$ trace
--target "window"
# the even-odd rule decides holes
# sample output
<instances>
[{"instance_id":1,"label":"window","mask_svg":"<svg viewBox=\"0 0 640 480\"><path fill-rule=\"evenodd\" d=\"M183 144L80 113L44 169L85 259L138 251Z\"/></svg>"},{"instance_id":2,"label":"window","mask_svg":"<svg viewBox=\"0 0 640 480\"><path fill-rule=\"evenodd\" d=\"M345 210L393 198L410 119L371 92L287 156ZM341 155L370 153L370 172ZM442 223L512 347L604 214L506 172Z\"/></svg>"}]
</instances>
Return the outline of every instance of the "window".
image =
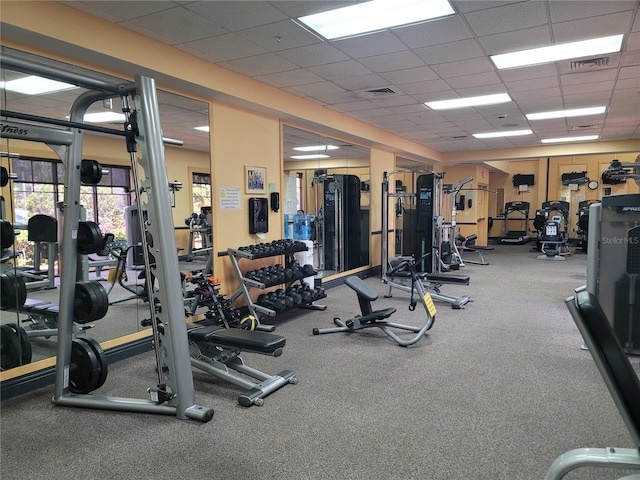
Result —
<instances>
[{"instance_id":1,"label":"window","mask_svg":"<svg viewBox=\"0 0 640 480\"><path fill-rule=\"evenodd\" d=\"M37 214L45 214L62 220L62 211L56 206L64 200L64 164L59 161L28 157L12 158L12 171L18 178L12 182L13 205L16 224L27 225L29 218ZM102 166L108 173L103 175L99 185L81 185L80 201L86 210L86 220L97 222L103 233L114 233L116 239L126 239L124 208L130 204L130 168L119 166ZM16 249L25 252L25 262L29 263L32 259L29 253L31 249L27 241L27 232L23 231L17 240Z\"/></svg>"},{"instance_id":2,"label":"window","mask_svg":"<svg viewBox=\"0 0 640 480\"><path fill-rule=\"evenodd\" d=\"M192 179L193 211L195 213L200 213L203 206L211 206L211 175L207 173L202 173L192 172Z\"/></svg>"}]
</instances>

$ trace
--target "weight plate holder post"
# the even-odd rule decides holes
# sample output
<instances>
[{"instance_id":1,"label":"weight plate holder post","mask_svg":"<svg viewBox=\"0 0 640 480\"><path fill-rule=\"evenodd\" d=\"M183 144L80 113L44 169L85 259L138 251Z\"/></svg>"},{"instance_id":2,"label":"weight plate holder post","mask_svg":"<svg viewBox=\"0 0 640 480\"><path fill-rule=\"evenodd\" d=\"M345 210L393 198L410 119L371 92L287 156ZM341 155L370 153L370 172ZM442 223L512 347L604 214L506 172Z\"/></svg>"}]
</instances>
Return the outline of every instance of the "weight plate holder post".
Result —
<instances>
[{"instance_id":1,"label":"weight plate holder post","mask_svg":"<svg viewBox=\"0 0 640 480\"><path fill-rule=\"evenodd\" d=\"M0 132L1 137L44 143L54 151L65 165L64 220L62 227L61 255L63 259L60 275L60 293L58 323L58 335L53 404L63 406L173 415L180 419L193 419L205 422L213 418L214 410L196 404L182 297L170 294L181 291L180 279L169 190L155 81L151 78L135 74L133 82L111 83L99 78L61 69L1 52L0 61L5 68L69 83L86 89L72 103L69 120L57 120L2 110L3 116L30 120L28 125L14 121L6 121L13 127ZM78 259L78 232L93 226L79 227L83 135L86 130L124 137L131 159L133 172L143 171L144 184L134 181L141 213L145 207L148 214L142 232L148 231L152 238L162 238L162 242L144 246L146 270L150 269L148 258L149 249L153 248L157 286L155 294L162 306L161 311L155 311L155 301L151 298L149 303L153 318L158 318L152 324L158 367L158 384L148 390L149 398L124 398L72 392L90 390L101 382L107 368L101 368L100 353L93 344L74 342L73 328ZM111 98L121 98L126 119L122 131L83 123L84 116L91 104ZM85 366L72 372L72 351L76 364L82 362ZM161 342L157 327L158 321L164 325ZM146 205L138 199L143 191L146 198ZM91 296L91 286L85 294ZM79 379L76 371L84 373ZM85 181L88 167L85 163Z\"/></svg>"}]
</instances>

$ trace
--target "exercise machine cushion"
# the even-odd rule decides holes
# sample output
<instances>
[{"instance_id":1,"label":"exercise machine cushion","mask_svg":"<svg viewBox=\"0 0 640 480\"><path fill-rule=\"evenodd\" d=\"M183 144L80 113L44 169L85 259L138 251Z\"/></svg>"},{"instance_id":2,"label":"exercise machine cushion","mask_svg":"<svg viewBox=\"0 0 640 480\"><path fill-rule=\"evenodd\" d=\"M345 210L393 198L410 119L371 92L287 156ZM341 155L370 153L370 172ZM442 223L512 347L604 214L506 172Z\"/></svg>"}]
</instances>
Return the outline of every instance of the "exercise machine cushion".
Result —
<instances>
[{"instance_id":1,"label":"exercise machine cushion","mask_svg":"<svg viewBox=\"0 0 640 480\"><path fill-rule=\"evenodd\" d=\"M374 301L378 298L378 294L358 276L353 275L349 277L345 280L345 284L346 284L360 295L370 301Z\"/></svg>"},{"instance_id":2,"label":"exercise machine cushion","mask_svg":"<svg viewBox=\"0 0 640 480\"><path fill-rule=\"evenodd\" d=\"M197 327L188 331L189 336L193 341L208 343L222 347L226 347L231 349L251 351L268 355L272 355L285 346L286 340L284 337L265 332L244 330L242 329L229 329L217 326L211 326L209 327Z\"/></svg>"},{"instance_id":3,"label":"exercise machine cushion","mask_svg":"<svg viewBox=\"0 0 640 480\"><path fill-rule=\"evenodd\" d=\"M28 220L28 241L37 242L48 242L53 243L57 242L57 220L53 217L42 214L36 214Z\"/></svg>"},{"instance_id":4,"label":"exercise machine cushion","mask_svg":"<svg viewBox=\"0 0 640 480\"><path fill-rule=\"evenodd\" d=\"M568 299L567 302L575 301L575 308L579 313L579 317L574 319L582 331L586 343L593 357L632 436L636 446L640 443L640 404L638 400L640 396L640 382L612 327L597 300L590 292L583 290L576 293L574 299Z\"/></svg>"}]
</instances>

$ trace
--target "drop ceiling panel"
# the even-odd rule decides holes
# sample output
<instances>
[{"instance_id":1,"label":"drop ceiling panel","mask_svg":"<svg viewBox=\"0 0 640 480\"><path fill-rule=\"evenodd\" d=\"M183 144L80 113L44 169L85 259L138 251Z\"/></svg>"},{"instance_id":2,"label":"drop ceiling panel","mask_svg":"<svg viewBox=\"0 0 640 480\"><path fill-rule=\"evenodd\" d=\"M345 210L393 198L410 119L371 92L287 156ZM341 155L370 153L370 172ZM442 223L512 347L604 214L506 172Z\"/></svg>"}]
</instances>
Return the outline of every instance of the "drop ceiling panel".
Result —
<instances>
[{"instance_id":1,"label":"drop ceiling panel","mask_svg":"<svg viewBox=\"0 0 640 480\"><path fill-rule=\"evenodd\" d=\"M227 62L223 64L229 66L244 72L249 76L255 76L297 69L298 66L290 62L275 54L265 54L265 55L243 58L236 60L231 60Z\"/></svg>"},{"instance_id":2,"label":"drop ceiling panel","mask_svg":"<svg viewBox=\"0 0 640 480\"><path fill-rule=\"evenodd\" d=\"M377 55L372 57L360 58L359 62L375 73L392 72L402 71L406 69L414 69L420 67L425 67L424 61L414 53L407 50L390 54Z\"/></svg>"},{"instance_id":3,"label":"drop ceiling panel","mask_svg":"<svg viewBox=\"0 0 640 480\"><path fill-rule=\"evenodd\" d=\"M432 80L439 79L438 75L430 68L425 66L426 67L414 68L409 68L397 71L385 72L380 73L380 76L388 80L392 84L398 85L413 84L416 82L425 82Z\"/></svg>"},{"instance_id":4,"label":"drop ceiling panel","mask_svg":"<svg viewBox=\"0 0 640 480\"><path fill-rule=\"evenodd\" d=\"M475 74L490 72L494 70L491 61L485 58L474 58L474 59L437 65L433 65L432 69L442 78L454 77Z\"/></svg>"},{"instance_id":5,"label":"drop ceiling panel","mask_svg":"<svg viewBox=\"0 0 640 480\"><path fill-rule=\"evenodd\" d=\"M483 52L474 39L468 39L430 47L424 47L415 49L416 54L428 65L446 64L457 61L483 57Z\"/></svg>"},{"instance_id":6,"label":"drop ceiling panel","mask_svg":"<svg viewBox=\"0 0 640 480\"><path fill-rule=\"evenodd\" d=\"M490 35L512 31L516 31L538 26L545 25L547 21L546 7L545 2L519 2L485 10L468 13L465 17L473 30L477 36L481 36Z\"/></svg>"},{"instance_id":7,"label":"drop ceiling panel","mask_svg":"<svg viewBox=\"0 0 640 480\"><path fill-rule=\"evenodd\" d=\"M347 55L328 43L319 43L298 48L291 49L278 52L278 55L304 68L340 62L350 59Z\"/></svg>"},{"instance_id":8,"label":"drop ceiling panel","mask_svg":"<svg viewBox=\"0 0 640 480\"><path fill-rule=\"evenodd\" d=\"M562 22L593 17L598 17L616 12L620 12L625 11L629 12L633 11L636 6L637 2L633 1L618 1L612 0L602 1L586 1L565 0L549 2L549 10L552 22Z\"/></svg>"},{"instance_id":9,"label":"drop ceiling panel","mask_svg":"<svg viewBox=\"0 0 640 480\"><path fill-rule=\"evenodd\" d=\"M548 25L542 25L536 27L479 37L478 41L488 55L492 55L517 51L525 49L547 46L551 44L551 33Z\"/></svg>"},{"instance_id":10,"label":"drop ceiling panel","mask_svg":"<svg viewBox=\"0 0 640 480\"><path fill-rule=\"evenodd\" d=\"M333 80L345 78L352 76L357 76L371 74L371 71L360 63L353 60L347 60L347 61L318 66L309 68L310 71L327 80Z\"/></svg>"},{"instance_id":11,"label":"drop ceiling panel","mask_svg":"<svg viewBox=\"0 0 640 480\"><path fill-rule=\"evenodd\" d=\"M227 32L218 25L194 13L183 8L176 7L126 21L121 23L122 26L135 30L145 35L170 45L181 44L225 33Z\"/></svg>"},{"instance_id":12,"label":"drop ceiling panel","mask_svg":"<svg viewBox=\"0 0 640 480\"><path fill-rule=\"evenodd\" d=\"M364 57L368 57L396 52L400 52L408 49L408 47L389 31L383 31L383 32L341 40L337 40L333 42L334 46L344 52L351 57L356 59Z\"/></svg>"},{"instance_id":13,"label":"drop ceiling panel","mask_svg":"<svg viewBox=\"0 0 640 480\"><path fill-rule=\"evenodd\" d=\"M208 56L214 52L218 62L222 62L265 54L268 53L267 50L239 35L234 33L221 35L183 44L178 48L194 50Z\"/></svg>"},{"instance_id":14,"label":"drop ceiling panel","mask_svg":"<svg viewBox=\"0 0 640 480\"><path fill-rule=\"evenodd\" d=\"M235 32L239 35L261 46L269 51L276 52L293 48L303 47L309 45L322 43L316 36L301 28L293 22L288 20L278 22Z\"/></svg>"},{"instance_id":15,"label":"drop ceiling panel","mask_svg":"<svg viewBox=\"0 0 640 480\"><path fill-rule=\"evenodd\" d=\"M523 114L600 104L608 106L606 115L597 119L604 126L592 129L617 138L640 138L638 127L640 112L640 1L592 1L556 0L518 1L452 0L456 14L445 18L338 41L324 41L294 23L294 18L354 3L350 1L307 1L75 1L62 3L170 45L221 66L371 124L444 151L538 145L541 135L558 136L567 134L570 127L587 125L594 119L587 117L550 123L527 122ZM619 32L626 34L622 53L607 54L608 64L576 68L570 61L498 71L487 55ZM507 104L437 113L423 106L423 102L502 92L508 92L514 101ZM208 135L194 136L191 126L207 118L206 108L193 107L194 121L180 114L165 114L163 129L168 137L202 138L198 149L208 149ZM60 95L57 102L42 98L13 100L34 111L45 111L64 116L69 110L69 94ZM530 124L536 135L510 139L478 140L468 137L479 128L494 130L526 127ZM109 69L131 70L116 59L99 57L79 59L103 64ZM370 98L364 90L389 86L396 94Z\"/></svg>"},{"instance_id":16,"label":"drop ceiling panel","mask_svg":"<svg viewBox=\"0 0 640 480\"><path fill-rule=\"evenodd\" d=\"M632 17L626 12L609 15L604 15L568 22L557 23L552 26L554 38L557 43L569 42L610 35L627 33L631 27Z\"/></svg>"},{"instance_id":17,"label":"drop ceiling panel","mask_svg":"<svg viewBox=\"0 0 640 480\"><path fill-rule=\"evenodd\" d=\"M392 32L410 48L413 49L447 43L472 38L473 34L464 21L460 16L455 15L440 20L436 20L411 26L393 29Z\"/></svg>"},{"instance_id":18,"label":"drop ceiling panel","mask_svg":"<svg viewBox=\"0 0 640 480\"><path fill-rule=\"evenodd\" d=\"M287 20L287 16L268 2L260 1L203 1L199 2L190 2L185 4L185 8L221 26L228 31L237 31L272 23ZM129 4L134 3L147 3L145 2L125 2Z\"/></svg>"}]
</instances>

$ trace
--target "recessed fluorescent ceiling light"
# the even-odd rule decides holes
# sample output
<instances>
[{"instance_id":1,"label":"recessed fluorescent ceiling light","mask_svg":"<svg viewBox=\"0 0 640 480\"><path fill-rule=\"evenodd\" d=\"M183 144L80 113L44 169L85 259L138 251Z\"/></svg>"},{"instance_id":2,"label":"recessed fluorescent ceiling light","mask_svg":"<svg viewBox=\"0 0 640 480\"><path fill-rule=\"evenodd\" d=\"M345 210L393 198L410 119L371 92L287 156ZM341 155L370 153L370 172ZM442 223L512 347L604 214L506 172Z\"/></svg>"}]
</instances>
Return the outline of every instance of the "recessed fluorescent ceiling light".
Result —
<instances>
[{"instance_id":1,"label":"recessed fluorescent ceiling light","mask_svg":"<svg viewBox=\"0 0 640 480\"><path fill-rule=\"evenodd\" d=\"M119 122L123 122L126 120L126 116L121 113L110 111L105 112L89 113L84 115L84 121L91 123L102 123Z\"/></svg>"},{"instance_id":2,"label":"recessed fluorescent ceiling light","mask_svg":"<svg viewBox=\"0 0 640 480\"><path fill-rule=\"evenodd\" d=\"M512 68L547 63L574 58L611 53L620 52L623 34L609 36L587 40L561 44L550 46L489 56L498 69Z\"/></svg>"},{"instance_id":3,"label":"recessed fluorescent ceiling light","mask_svg":"<svg viewBox=\"0 0 640 480\"><path fill-rule=\"evenodd\" d=\"M436 18L454 14L455 12L447 0L375 0L306 16L298 18L298 21L310 28L326 39L334 39L374 32L398 26L417 23Z\"/></svg>"},{"instance_id":4,"label":"recessed fluorescent ceiling light","mask_svg":"<svg viewBox=\"0 0 640 480\"><path fill-rule=\"evenodd\" d=\"M541 143L555 143L566 142L597 140L600 137L597 135L588 135L586 136L565 137L553 138L541 139Z\"/></svg>"},{"instance_id":5,"label":"recessed fluorescent ceiling light","mask_svg":"<svg viewBox=\"0 0 640 480\"><path fill-rule=\"evenodd\" d=\"M557 111L553 111L529 114L526 114L526 118L529 120L537 120L561 118L568 117L585 116L590 115L601 114L606 111L606 106L600 106L598 107L592 107L586 108L565 110Z\"/></svg>"},{"instance_id":6,"label":"recessed fluorescent ceiling light","mask_svg":"<svg viewBox=\"0 0 640 480\"><path fill-rule=\"evenodd\" d=\"M201 126L197 127L194 127L194 129L205 132L209 132L210 131L210 127L208 126Z\"/></svg>"},{"instance_id":7,"label":"recessed fluorescent ceiling light","mask_svg":"<svg viewBox=\"0 0 640 480\"><path fill-rule=\"evenodd\" d=\"M305 160L310 159L329 158L329 155L323 154L309 154L307 155L296 155L289 157L292 159Z\"/></svg>"},{"instance_id":8,"label":"recessed fluorescent ceiling light","mask_svg":"<svg viewBox=\"0 0 640 480\"><path fill-rule=\"evenodd\" d=\"M6 90L13 91L19 93L31 95L45 94L49 93L78 88L78 87L74 85L37 76L29 76L18 79L4 82L0 82L0 87Z\"/></svg>"},{"instance_id":9,"label":"recessed fluorescent ceiling light","mask_svg":"<svg viewBox=\"0 0 640 480\"><path fill-rule=\"evenodd\" d=\"M488 105L510 102L511 98L506 94L497 94L463 98L429 102L425 102L425 105L434 110L452 109L477 106Z\"/></svg>"},{"instance_id":10,"label":"recessed fluorescent ceiling light","mask_svg":"<svg viewBox=\"0 0 640 480\"><path fill-rule=\"evenodd\" d=\"M308 146L294 147L293 149L297 151L322 151L335 150L340 148L338 146L330 145L316 145L314 146Z\"/></svg>"},{"instance_id":11,"label":"recessed fluorescent ceiling light","mask_svg":"<svg viewBox=\"0 0 640 480\"><path fill-rule=\"evenodd\" d=\"M524 130L517 130L498 132L483 133L471 134L476 138L488 138L505 137L514 136L529 135L533 133L529 128Z\"/></svg>"}]
</instances>

